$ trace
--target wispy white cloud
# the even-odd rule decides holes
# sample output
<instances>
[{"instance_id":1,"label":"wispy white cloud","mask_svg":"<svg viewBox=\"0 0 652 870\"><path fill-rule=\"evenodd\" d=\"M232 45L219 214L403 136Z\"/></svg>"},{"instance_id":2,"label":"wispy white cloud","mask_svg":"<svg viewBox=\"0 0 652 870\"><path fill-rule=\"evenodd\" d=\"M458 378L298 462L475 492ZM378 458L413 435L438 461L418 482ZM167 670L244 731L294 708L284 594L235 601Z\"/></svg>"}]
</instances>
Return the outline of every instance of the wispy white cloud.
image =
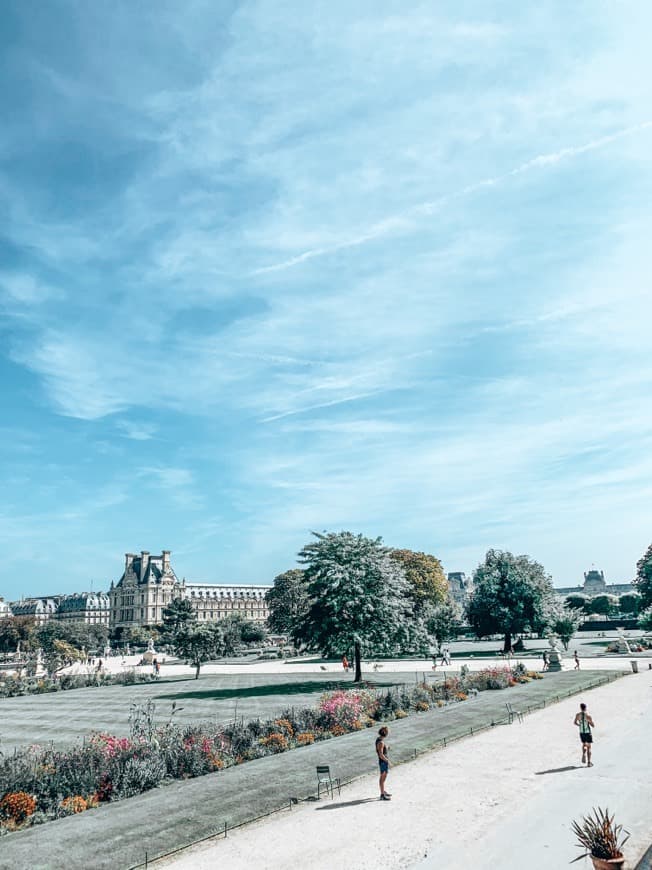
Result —
<instances>
[{"instance_id":1,"label":"wispy white cloud","mask_svg":"<svg viewBox=\"0 0 652 870\"><path fill-rule=\"evenodd\" d=\"M100 553L110 578L116 550L171 545L187 575L206 576L215 559L230 580L267 580L290 561L311 528L350 527L443 555L449 568L470 568L489 544L532 552L558 575L590 558L621 578L645 542L649 467L649 348L650 122L652 79L647 42L652 10L624 16L601 4L560 23L557 7L494 9L471 21L455 4L420 4L389 15L375 3L330 4L329 12L251 1L225 13L199 1L182 14L163 2L156 29L145 27L139 10L109 16L94 4L75 8L75 26L85 51L48 39L45 55L30 38L45 12L24 19L14 65L30 71L30 94L10 85L0 148L8 169L0 184L7 211L3 229L3 342L10 385L7 400L17 432L33 428L42 433L25 456L15 449L1 476L12 512L5 539L21 578L32 553L49 551L83 575L66 541L87 541L89 563ZM103 43L122 46L119 65ZM103 508L83 514L96 494Z\"/></svg>"},{"instance_id":2,"label":"wispy white cloud","mask_svg":"<svg viewBox=\"0 0 652 870\"><path fill-rule=\"evenodd\" d=\"M565 147L549 153L541 154L522 163L505 173L483 179L465 186L454 192L413 206L399 214L388 217L374 224L366 231L350 239L334 244L309 250L283 261L256 269L252 274L262 274L284 270L301 264L309 260L360 246L380 238L403 231L409 231L415 219L425 215L431 215L455 201L467 197L484 189L497 186L516 176L538 169L555 165L562 161L603 148L623 138L641 133L652 128L652 121L644 121L604 136L598 137L583 144Z\"/></svg>"},{"instance_id":3,"label":"wispy white cloud","mask_svg":"<svg viewBox=\"0 0 652 870\"><path fill-rule=\"evenodd\" d=\"M154 437L157 430L157 426L150 423L135 421L126 419L126 420L117 420L116 425L123 433L125 437L137 441L146 441L150 440Z\"/></svg>"}]
</instances>

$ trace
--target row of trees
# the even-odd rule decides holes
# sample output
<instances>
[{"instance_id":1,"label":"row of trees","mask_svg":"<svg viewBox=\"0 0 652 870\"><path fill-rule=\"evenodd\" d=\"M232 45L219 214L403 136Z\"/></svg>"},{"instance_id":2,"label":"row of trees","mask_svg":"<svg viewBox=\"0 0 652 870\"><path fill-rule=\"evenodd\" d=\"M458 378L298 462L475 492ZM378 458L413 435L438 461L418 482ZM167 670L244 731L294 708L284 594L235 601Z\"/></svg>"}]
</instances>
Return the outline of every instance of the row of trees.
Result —
<instances>
[{"instance_id":1,"label":"row of trees","mask_svg":"<svg viewBox=\"0 0 652 870\"><path fill-rule=\"evenodd\" d=\"M593 615L636 617L642 608L643 598L637 591L617 596L609 594L600 594L592 597L579 593L573 593L565 598L564 603L566 607L586 616Z\"/></svg>"},{"instance_id":2,"label":"row of trees","mask_svg":"<svg viewBox=\"0 0 652 870\"><path fill-rule=\"evenodd\" d=\"M258 643L265 639L266 631L263 626L246 620L237 613L218 621L198 623L196 613L189 599L175 598L163 611L163 622L158 628L159 641L173 650L175 655L188 661L195 669L195 678L199 677L201 664L214 658L234 655L241 643Z\"/></svg>"},{"instance_id":3,"label":"row of trees","mask_svg":"<svg viewBox=\"0 0 652 870\"><path fill-rule=\"evenodd\" d=\"M361 655L420 651L451 638L456 633L461 615L452 601L440 561L432 555L386 548L380 538L372 539L346 532L318 534L299 553L298 560L302 567L278 575L266 597L270 611L269 624L272 630L290 635L296 643L321 650L325 656L353 652L356 681L361 678ZM524 632L555 632L567 646L579 623L578 601L562 604L544 567L527 556L491 549L474 572L474 590L464 615L478 638L501 633L505 652L511 651L513 638ZM621 612L642 611L642 625L652 624L652 616L643 609L652 605L652 545L638 564L637 592L623 598ZM582 595L582 610L586 603L594 614L603 606L600 595L588 602Z\"/></svg>"}]
</instances>

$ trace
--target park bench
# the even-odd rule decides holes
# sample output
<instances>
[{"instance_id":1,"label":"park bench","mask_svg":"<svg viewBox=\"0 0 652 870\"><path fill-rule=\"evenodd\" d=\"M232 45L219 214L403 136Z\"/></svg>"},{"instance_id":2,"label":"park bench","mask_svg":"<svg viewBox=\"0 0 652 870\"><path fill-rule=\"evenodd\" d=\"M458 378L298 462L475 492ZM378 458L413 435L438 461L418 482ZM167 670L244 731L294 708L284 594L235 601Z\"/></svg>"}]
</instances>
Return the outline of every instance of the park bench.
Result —
<instances>
[{"instance_id":1,"label":"park bench","mask_svg":"<svg viewBox=\"0 0 652 870\"><path fill-rule=\"evenodd\" d=\"M320 798L322 790L325 790L327 794L330 793L332 799L334 796L334 787L338 787L338 795L341 795L340 782L340 778L331 776L330 765L317 765L316 767L318 782L318 792L317 797Z\"/></svg>"},{"instance_id":2,"label":"park bench","mask_svg":"<svg viewBox=\"0 0 652 870\"><path fill-rule=\"evenodd\" d=\"M519 719L517 720L522 723L523 721L523 712L514 709L511 703L506 703L505 707L506 706L508 714L508 722L511 724L514 720L515 717Z\"/></svg>"}]
</instances>

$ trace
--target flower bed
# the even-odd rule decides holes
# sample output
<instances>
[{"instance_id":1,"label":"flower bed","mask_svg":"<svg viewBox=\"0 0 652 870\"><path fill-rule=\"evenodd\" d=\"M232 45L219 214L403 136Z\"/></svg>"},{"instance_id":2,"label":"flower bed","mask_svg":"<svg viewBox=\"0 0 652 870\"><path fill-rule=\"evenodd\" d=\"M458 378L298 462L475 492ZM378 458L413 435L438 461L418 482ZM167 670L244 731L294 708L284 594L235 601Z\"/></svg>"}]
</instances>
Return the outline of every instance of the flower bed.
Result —
<instances>
[{"instance_id":1,"label":"flower bed","mask_svg":"<svg viewBox=\"0 0 652 870\"><path fill-rule=\"evenodd\" d=\"M513 668L489 668L436 682L378 692L367 689L337 690L322 695L316 708L288 709L273 720L236 721L226 725L209 722L181 726L174 723L175 704L167 724L155 724L153 702L131 708L129 738L95 732L80 745L61 751L46 747L32 746L0 760L0 835L55 818L81 813L101 803L123 799L154 788L164 780L196 777L255 759L370 727L379 721L398 719L449 704L460 703L479 691L503 688L541 676L518 665Z\"/></svg>"},{"instance_id":2,"label":"flower bed","mask_svg":"<svg viewBox=\"0 0 652 870\"><path fill-rule=\"evenodd\" d=\"M153 674L130 668L120 673L113 674L95 671L89 674L64 674L58 677L42 676L12 676L0 675L0 698L15 697L36 694L51 693L73 689L114 685L131 685L143 682L151 682Z\"/></svg>"}]
</instances>

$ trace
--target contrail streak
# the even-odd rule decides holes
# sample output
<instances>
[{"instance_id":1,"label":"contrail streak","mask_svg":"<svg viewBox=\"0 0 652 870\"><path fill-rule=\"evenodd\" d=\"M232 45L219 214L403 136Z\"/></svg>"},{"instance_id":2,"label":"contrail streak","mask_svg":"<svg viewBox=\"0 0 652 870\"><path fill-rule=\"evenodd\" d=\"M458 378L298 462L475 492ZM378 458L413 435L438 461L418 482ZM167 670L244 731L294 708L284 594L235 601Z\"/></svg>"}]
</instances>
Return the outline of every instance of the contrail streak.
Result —
<instances>
[{"instance_id":1,"label":"contrail streak","mask_svg":"<svg viewBox=\"0 0 652 870\"><path fill-rule=\"evenodd\" d=\"M568 147L532 158L505 173L470 184L452 193L413 206L400 213L373 224L368 231L360 235L332 245L308 250L284 261L254 270L252 275L259 275L288 269L307 261L343 250L358 247L376 239L408 227L412 219L424 215L429 215L448 203L461 199L487 187L495 186L514 177L534 170L553 165L570 158L602 148L620 139L636 134L652 127L651 119L580 145Z\"/></svg>"}]
</instances>

